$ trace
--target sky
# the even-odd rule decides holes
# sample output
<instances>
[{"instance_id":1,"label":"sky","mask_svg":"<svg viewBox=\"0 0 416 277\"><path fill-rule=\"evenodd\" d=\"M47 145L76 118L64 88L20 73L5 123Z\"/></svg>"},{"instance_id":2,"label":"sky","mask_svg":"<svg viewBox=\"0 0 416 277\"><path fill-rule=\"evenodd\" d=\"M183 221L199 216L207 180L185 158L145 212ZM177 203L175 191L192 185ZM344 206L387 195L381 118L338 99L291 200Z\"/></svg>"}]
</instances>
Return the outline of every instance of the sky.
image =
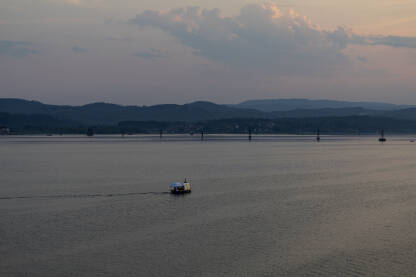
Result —
<instances>
[{"instance_id":1,"label":"sky","mask_svg":"<svg viewBox=\"0 0 416 277\"><path fill-rule=\"evenodd\" d=\"M95 102L108 102L126 105L149 105L165 103L181 104L202 100L223 104L240 102L248 99L289 98L327 99L357 101L377 101L401 104L416 104L416 0L277 0L273 1L241 0L174 0L0 0L0 97L22 98L46 103L79 105Z\"/></svg>"}]
</instances>

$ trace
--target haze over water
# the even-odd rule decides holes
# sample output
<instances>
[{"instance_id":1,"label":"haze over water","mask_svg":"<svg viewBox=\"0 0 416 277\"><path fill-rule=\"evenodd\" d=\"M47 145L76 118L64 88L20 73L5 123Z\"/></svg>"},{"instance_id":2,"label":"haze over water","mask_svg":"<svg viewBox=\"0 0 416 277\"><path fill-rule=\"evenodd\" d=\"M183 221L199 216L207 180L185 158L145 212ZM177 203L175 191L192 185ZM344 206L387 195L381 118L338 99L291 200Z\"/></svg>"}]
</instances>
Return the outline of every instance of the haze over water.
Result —
<instances>
[{"instance_id":1,"label":"haze over water","mask_svg":"<svg viewBox=\"0 0 416 277\"><path fill-rule=\"evenodd\" d=\"M0 142L0 276L375 276L413 276L416 271L416 145L406 137L389 138L384 145L378 143L376 137L324 137L319 144L311 137L271 137L249 141L243 138L207 140L172 138L131 137L124 139L109 136L92 138L70 137L3 137ZM168 193L168 184L190 178L194 190L190 195L175 196Z\"/></svg>"}]
</instances>

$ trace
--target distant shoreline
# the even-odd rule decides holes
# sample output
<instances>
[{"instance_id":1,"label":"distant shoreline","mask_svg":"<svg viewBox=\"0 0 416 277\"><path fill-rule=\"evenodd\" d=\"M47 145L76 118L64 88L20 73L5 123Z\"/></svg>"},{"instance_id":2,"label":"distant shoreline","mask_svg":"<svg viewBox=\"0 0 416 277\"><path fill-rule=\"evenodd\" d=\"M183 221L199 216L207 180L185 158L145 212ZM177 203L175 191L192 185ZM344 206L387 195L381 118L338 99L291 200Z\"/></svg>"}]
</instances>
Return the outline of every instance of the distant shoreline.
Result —
<instances>
[{"instance_id":1,"label":"distant shoreline","mask_svg":"<svg viewBox=\"0 0 416 277\"><path fill-rule=\"evenodd\" d=\"M78 107L46 105L39 102L16 99L0 99L0 135L5 134L19 135L30 134L137 134L198 134L202 133L235 134L316 134L318 129L322 135L329 134L344 134L348 135L363 134L376 134L384 130L387 134L416 134L416 108L392 109L381 110L359 107L339 107L339 102L327 104L338 107L320 108L311 108L310 104L319 102L301 101L307 108L288 110L284 110L280 104L285 103L282 99L276 102L265 101L269 104L273 104L274 109L282 110L269 112L260 109L222 105L208 102L198 102L182 105L159 105L146 107L130 106L120 106L112 104L98 103ZM298 105L300 100L291 100L292 108L297 107L292 102Z\"/></svg>"},{"instance_id":2,"label":"distant shoreline","mask_svg":"<svg viewBox=\"0 0 416 277\"><path fill-rule=\"evenodd\" d=\"M13 133L15 134L0 135L0 139L10 137L84 137L88 138L101 137L123 137L127 138L132 137L155 137L160 138L160 133L137 133L131 134L109 133L97 133L92 136L88 136L83 133L69 133L57 134L53 133L49 134L41 133ZM303 133L299 134L289 133L260 133L256 134L252 133L252 138L259 137L311 137L316 138L316 133ZM375 132L369 133L363 133L359 134L355 133L321 133L319 137L337 137L341 136L356 137L379 137L379 133ZM219 136L228 137L248 137L248 133L204 133L204 138ZM192 135L188 133L165 133L162 138L186 137L198 139L202 136L200 134L196 134ZM416 132L411 133L398 132L394 133L387 133L386 136L416 136Z\"/></svg>"}]
</instances>

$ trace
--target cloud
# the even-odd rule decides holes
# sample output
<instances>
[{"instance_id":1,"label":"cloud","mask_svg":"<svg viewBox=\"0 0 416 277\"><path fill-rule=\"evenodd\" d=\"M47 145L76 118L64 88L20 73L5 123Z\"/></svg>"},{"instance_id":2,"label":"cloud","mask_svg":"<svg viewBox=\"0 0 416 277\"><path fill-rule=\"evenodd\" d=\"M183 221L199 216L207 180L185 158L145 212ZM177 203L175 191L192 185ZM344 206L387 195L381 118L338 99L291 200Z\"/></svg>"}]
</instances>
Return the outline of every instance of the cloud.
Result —
<instances>
[{"instance_id":1,"label":"cloud","mask_svg":"<svg viewBox=\"0 0 416 277\"><path fill-rule=\"evenodd\" d=\"M174 9L167 12L151 11L145 11L129 21L140 26L156 27L172 35L185 45L191 47L197 55L243 67L247 66L264 68L282 73L307 72L318 69L326 71L335 66L346 63L348 59L342 52L346 45L339 40L331 39L327 32L320 30L319 26L313 24L307 19L293 12L283 13L274 3L266 3L261 5L255 4L244 6L237 17L223 17L218 9L208 10L195 7L180 9Z\"/></svg>"},{"instance_id":2,"label":"cloud","mask_svg":"<svg viewBox=\"0 0 416 277\"><path fill-rule=\"evenodd\" d=\"M72 49L73 52L79 54L88 52L88 51L87 49L76 46L73 46Z\"/></svg>"},{"instance_id":3,"label":"cloud","mask_svg":"<svg viewBox=\"0 0 416 277\"><path fill-rule=\"evenodd\" d=\"M339 26L338 29L332 32L327 32L328 36L333 40L343 45L353 44L360 45L373 45L373 46L377 45L388 46L396 48L416 48L416 37L412 37L394 36L390 35L386 36L379 35L361 36L345 29Z\"/></svg>"},{"instance_id":4,"label":"cloud","mask_svg":"<svg viewBox=\"0 0 416 277\"><path fill-rule=\"evenodd\" d=\"M298 14L291 10L284 12L279 9L277 5L271 2L260 4L252 4L244 6L236 17L223 17L218 9L209 10L196 7L181 8L168 11L144 11L128 22L140 26L158 28L178 39L182 44L192 48L196 55L240 67L255 67L282 74L309 74L330 72L339 68L343 68L355 59L351 59L344 51L350 44L371 45L386 45L396 47L415 47L416 38L388 37L377 36L363 37L341 27L334 30L323 30L318 26L305 17Z\"/></svg>"},{"instance_id":5,"label":"cloud","mask_svg":"<svg viewBox=\"0 0 416 277\"><path fill-rule=\"evenodd\" d=\"M134 54L137 57L148 60L154 60L167 57L167 54L159 50L152 48L151 48L147 51L139 51Z\"/></svg>"},{"instance_id":6,"label":"cloud","mask_svg":"<svg viewBox=\"0 0 416 277\"><path fill-rule=\"evenodd\" d=\"M356 57L358 61L359 60L361 62L367 62L367 58L366 58L362 56L358 56Z\"/></svg>"},{"instance_id":7,"label":"cloud","mask_svg":"<svg viewBox=\"0 0 416 277\"><path fill-rule=\"evenodd\" d=\"M84 2L80 0L65 0L62 2L68 3L66 4L80 5Z\"/></svg>"},{"instance_id":8,"label":"cloud","mask_svg":"<svg viewBox=\"0 0 416 277\"><path fill-rule=\"evenodd\" d=\"M96 4L101 2L101 0L49 0L50 2L55 3L61 3L69 5L80 6L88 4Z\"/></svg>"},{"instance_id":9,"label":"cloud","mask_svg":"<svg viewBox=\"0 0 416 277\"><path fill-rule=\"evenodd\" d=\"M112 41L128 42L132 42L136 41L136 39L131 37L116 37L112 36L114 37L108 37L105 39Z\"/></svg>"},{"instance_id":10,"label":"cloud","mask_svg":"<svg viewBox=\"0 0 416 277\"><path fill-rule=\"evenodd\" d=\"M368 39L368 43L374 45L384 45L393 47L406 48L416 48L416 37L410 37L390 36L379 36L375 37L371 37Z\"/></svg>"},{"instance_id":11,"label":"cloud","mask_svg":"<svg viewBox=\"0 0 416 277\"><path fill-rule=\"evenodd\" d=\"M31 48L30 48L32 44L30 42L18 41L0 40L0 55L4 55L18 57L22 57L38 53L37 51Z\"/></svg>"}]
</instances>

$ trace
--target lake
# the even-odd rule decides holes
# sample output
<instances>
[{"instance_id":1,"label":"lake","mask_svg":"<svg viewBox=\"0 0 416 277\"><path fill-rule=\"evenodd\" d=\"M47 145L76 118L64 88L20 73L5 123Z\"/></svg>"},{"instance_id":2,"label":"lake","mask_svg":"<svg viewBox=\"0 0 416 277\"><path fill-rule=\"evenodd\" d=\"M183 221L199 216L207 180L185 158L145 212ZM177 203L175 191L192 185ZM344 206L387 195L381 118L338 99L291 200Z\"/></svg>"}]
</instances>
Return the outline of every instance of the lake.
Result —
<instances>
[{"instance_id":1,"label":"lake","mask_svg":"<svg viewBox=\"0 0 416 277\"><path fill-rule=\"evenodd\" d=\"M161 140L155 136L97 136L92 138L72 136L44 136L0 137L0 276L414 276L416 272L416 144L409 141L411 137L388 137L387 143L380 144L375 136L326 136L317 144L312 136L254 136L251 142L244 136L207 136L204 141L190 136L168 136ZM167 185L185 179L191 180L193 193L185 195L170 195Z\"/></svg>"}]
</instances>

